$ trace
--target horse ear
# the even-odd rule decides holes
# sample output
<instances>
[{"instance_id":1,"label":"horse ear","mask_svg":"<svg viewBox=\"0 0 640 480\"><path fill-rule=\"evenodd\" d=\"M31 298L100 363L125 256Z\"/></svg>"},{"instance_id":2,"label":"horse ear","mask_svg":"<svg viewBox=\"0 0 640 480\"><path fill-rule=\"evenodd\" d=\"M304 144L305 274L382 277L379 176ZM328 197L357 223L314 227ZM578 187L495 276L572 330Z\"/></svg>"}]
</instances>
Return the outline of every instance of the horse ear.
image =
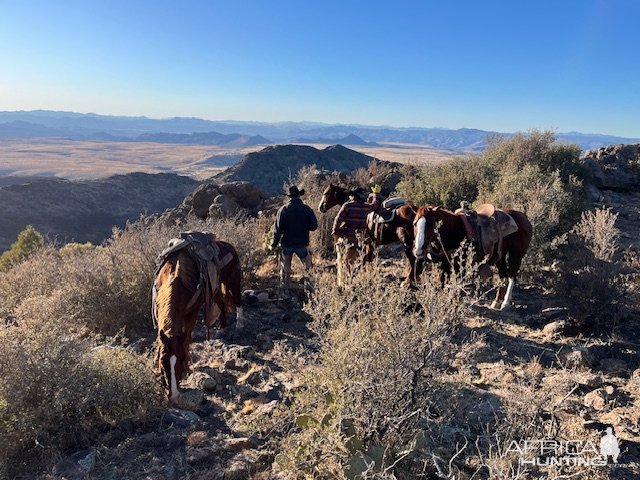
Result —
<instances>
[{"instance_id":1,"label":"horse ear","mask_svg":"<svg viewBox=\"0 0 640 480\"><path fill-rule=\"evenodd\" d=\"M162 329L159 330L159 334L160 340L164 343L168 343L169 339L168 338Z\"/></svg>"}]
</instances>

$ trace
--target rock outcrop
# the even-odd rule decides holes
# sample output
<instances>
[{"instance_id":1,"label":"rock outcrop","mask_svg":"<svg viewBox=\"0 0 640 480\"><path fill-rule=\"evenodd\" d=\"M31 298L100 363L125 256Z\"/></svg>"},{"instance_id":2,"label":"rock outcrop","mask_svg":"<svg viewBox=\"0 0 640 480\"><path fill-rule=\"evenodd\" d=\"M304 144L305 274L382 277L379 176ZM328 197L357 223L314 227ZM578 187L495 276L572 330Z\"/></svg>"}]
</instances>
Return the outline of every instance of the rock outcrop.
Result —
<instances>
[{"instance_id":1,"label":"rock outcrop","mask_svg":"<svg viewBox=\"0 0 640 480\"><path fill-rule=\"evenodd\" d=\"M186 197L178 207L166 210L158 219L166 225L173 225L182 223L188 215L192 215L204 221L209 217L233 216L243 212L247 214L255 214L263 207L265 201L271 196L250 182L237 181L221 184L207 183L201 185Z\"/></svg>"},{"instance_id":2,"label":"rock outcrop","mask_svg":"<svg viewBox=\"0 0 640 480\"><path fill-rule=\"evenodd\" d=\"M640 184L640 144L616 144L594 150L590 150L586 151L582 159L584 165L591 172L595 186L604 190L627 191L637 188Z\"/></svg>"}]
</instances>

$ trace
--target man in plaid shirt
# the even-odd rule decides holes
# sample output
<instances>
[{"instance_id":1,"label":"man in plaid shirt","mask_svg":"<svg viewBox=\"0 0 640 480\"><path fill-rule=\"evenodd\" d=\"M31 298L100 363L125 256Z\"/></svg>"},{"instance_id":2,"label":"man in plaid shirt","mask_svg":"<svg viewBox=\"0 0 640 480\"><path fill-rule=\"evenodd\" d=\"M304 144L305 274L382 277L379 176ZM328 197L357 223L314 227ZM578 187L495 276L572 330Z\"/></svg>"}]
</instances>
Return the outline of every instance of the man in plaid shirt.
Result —
<instances>
[{"instance_id":1,"label":"man in plaid shirt","mask_svg":"<svg viewBox=\"0 0 640 480\"><path fill-rule=\"evenodd\" d=\"M367 215L373 210L373 206L363 201L355 191L349 196L349 200L343 204L334 221L333 225L332 234L335 240L335 245L337 256L338 282L339 287L343 285L345 271L350 276L352 272L352 268L358 254L358 235L365 232Z\"/></svg>"}]
</instances>

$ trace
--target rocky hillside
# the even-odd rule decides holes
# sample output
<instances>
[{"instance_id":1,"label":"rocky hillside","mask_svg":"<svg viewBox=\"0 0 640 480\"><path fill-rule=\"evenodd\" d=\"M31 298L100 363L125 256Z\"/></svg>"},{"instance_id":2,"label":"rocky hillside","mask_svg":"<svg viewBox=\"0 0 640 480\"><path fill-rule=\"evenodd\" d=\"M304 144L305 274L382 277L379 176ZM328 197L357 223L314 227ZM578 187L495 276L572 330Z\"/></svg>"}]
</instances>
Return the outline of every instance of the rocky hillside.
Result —
<instances>
[{"instance_id":1,"label":"rocky hillside","mask_svg":"<svg viewBox=\"0 0 640 480\"><path fill-rule=\"evenodd\" d=\"M153 213L160 212L181 202L199 183L191 178L172 174L154 174L135 173L90 181L72 181L61 179L49 179L0 187L0 251L7 249L26 225L32 225L40 232L63 241L74 241L100 243L110 235L114 226L123 227L127 220L138 218L142 213Z\"/></svg>"},{"instance_id":2,"label":"rocky hillside","mask_svg":"<svg viewBox=\"0 0 640 480\"><path fill-rule=\"evenodd\" d=\"M247 154L240 162L215 177L216 181L249 181L269 193L278 194L282 192L283 184L291 178L295 178L301 169L308 166L314 165L319 169L333 171L352 172L359 168L366 168L374 158L347 148L341 145L334 145L321 150L310 146L296 145L277 145L268 147L260 151Z\"/></svg>"}]
</instances>

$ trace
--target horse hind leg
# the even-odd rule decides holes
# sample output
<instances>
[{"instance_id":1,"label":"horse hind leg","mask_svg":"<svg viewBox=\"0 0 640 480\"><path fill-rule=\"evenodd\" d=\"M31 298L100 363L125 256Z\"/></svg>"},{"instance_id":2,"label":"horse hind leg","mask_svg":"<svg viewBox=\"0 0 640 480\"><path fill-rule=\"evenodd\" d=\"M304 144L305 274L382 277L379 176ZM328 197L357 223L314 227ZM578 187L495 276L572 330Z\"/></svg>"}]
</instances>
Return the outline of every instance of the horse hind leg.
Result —
<instances>
[{"instance_id":1,"label":"horse hind leg","mask_svg":"<svg viewBox=\"0 0 640 480\"><path fill-rule=\"evenodd\" d=\"M498 273L500 278L500 282L498 286L496 296L494 300L491 305L491 308L496 309L500 308L502 310L507 291L508 291L508 287L505 283L505 279L507 279L509 275L509 270L507 266L506 258L505 258L504 253L497 266L498 268Z\"/></svg>"},{"instance_id":2,"label":"horse hind leg","mask_svg":"<svg viewBox=\"0 0 640 480\"><path fill-rule=\"evenodd\" d=\"M500 309L503 310L507 309L511 304L512 297L513 293L513 289L515 285L515 281L520 268L522 260L522 256L513 253L513 252L509 254L508 275L509 280L505 296Z\"/></svg>"}]
</instances>

